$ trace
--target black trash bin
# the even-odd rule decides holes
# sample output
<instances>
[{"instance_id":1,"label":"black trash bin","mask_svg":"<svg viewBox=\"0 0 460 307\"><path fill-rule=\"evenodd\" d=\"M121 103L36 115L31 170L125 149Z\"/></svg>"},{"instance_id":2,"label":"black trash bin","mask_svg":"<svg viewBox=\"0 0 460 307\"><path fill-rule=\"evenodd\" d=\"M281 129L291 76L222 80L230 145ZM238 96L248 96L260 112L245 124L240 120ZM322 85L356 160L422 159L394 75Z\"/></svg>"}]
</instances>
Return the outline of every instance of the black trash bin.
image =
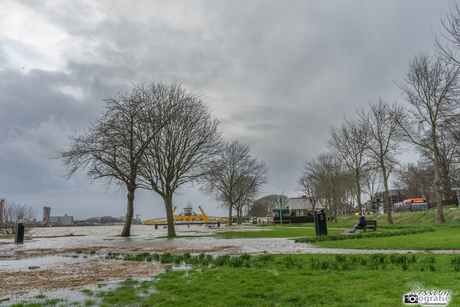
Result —
<instances>
[{"instance_id":1,"label":"black trash bin","mask_svg":"<svg viewBox=\"0 0 460 307\"><path fill-rule=\"evenodd\" d=\"M16 226L15 239L15 243L23 243L24 237L24 230L25 228L23 224L21 223L20 223Z\"/></svg>"},{"instance_id":2,"label":"black trash bin","mask_svg":"<svg viewBox=\"0 0 460 307\"><path fill-rule=\"evenodd\" d=\"M220 221L217 222L217 227L220 227Z\"/></svg>"},{"instance_id":3,"label":"black trash bin","mask_svg":"<svg viewBox=\"0 0 460 307\"><path fill-rule=\"evenodd\" d=\"M155 229L158 229L158 224L155 224Z\"/></svg>"},{"instance_id":4,"label":"black trash bin","mask_svg":"<svg viewBox=\"0 0 460 307\"><path fill-rule=\"evenodd\" d=\"M318 236L327 235L327 223L325 214L323 209L319 210L315 210L314 218L315 224L316 235Z\"/></svg>"}]
</instances>

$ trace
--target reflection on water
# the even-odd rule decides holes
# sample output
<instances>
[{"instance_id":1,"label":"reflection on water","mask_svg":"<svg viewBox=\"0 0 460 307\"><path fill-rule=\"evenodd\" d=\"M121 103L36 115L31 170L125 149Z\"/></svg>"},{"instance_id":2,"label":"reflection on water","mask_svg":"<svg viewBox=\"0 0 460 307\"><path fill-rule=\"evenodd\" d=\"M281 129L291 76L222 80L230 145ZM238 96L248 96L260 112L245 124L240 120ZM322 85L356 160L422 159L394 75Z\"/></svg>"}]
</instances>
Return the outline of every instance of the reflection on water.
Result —
<instances>
[{"instance_id":1,"label":"reflection on water","mask_svg":"<svg viewBox=\"0 0 460 307\"><path fill-rule=\"evenodd\" d=\"M72 263L76 262L101 256L97 255L91 255L82 254L78 255L54 255L37 257L29 258L16 259L0 260L0 271L14 271L33 270L47 268L53 265L60 263Z\"/></svg>"},{"instance_id":2,"label":"reflection on water","mask_svg":"<svg viewBox=\"0 0 460 307\"><path fill-rule=\"evenodd\" d=\"M52 300L57 299L65 301L66 306L76 303L76 302L84 304L85 300L90 300L94 301L96 306L101 302L101 298L98 297L98 293L117 290L116 288L120 287L123 280L105 282L104 284L95 285L78 289L68 290L64 290L45 292L34 291L26 295L11 296L9 301L0 302L1 307L17 304L20 302L26 304L37 302L38 303L43 302L46 300ZM147 293L140 294L142 296L157 292L157 290L152 286ZM135 280L139 281L153 280L150 278L144 278ZM140 283L132 287L137 287L141 286L141 283Z\"/></svg>"},{"instance_id":3,"label":"reflection on water","mask_svg":"<svg viewBox=\"0 0 460 307\"><path fill-rule=\"evenodd\" d=\"M128 238L117 237L122 231L122 226L71 227L53 227L33 229L35 238L21 245L7 244L0 245L0 257L13 257L19 254L23 255L32 250L54 250L77 249L83 247L87 249L94 248L99 251L105 252L121 250L119 252L137 252L162 253L167 252L178 253L185 252L198 253L202 252L215 255L232 254L239 255L244 253L251 254L269 253L274 254L301 254L324 253L374 253L379 252L386 253L395 251L359 250L351 250L318 248L310 244L298 243L285 238L227 239L217 239L213 236L177 238L173 239L159 238L167 235L167 229L154 229L154 227L143 225L133 225L131 232L134 236ZM178 236L202 235L211 235L220 231L236 230L249 231L264 230L249 226L223 227L219 229L210 229L202 226L192 225L188 227L181 225L176 225L176 232ZM61 235L74 234L71 236L49 238L44 236ZM403 253L409 251L397 251Z\"/></svg>"},{"instance_id":4,"label":"reflection on water","mask_svg":"<svg viewBox=\"0 0 460 307\"><path fill-rule=\"evenodd\" d=\"M182 271L186 270L187 271L193 268L192 266L185 263L186 262L181 262L180 264L176 264L168 265L165 266L165 272L174 271Z\"/></svg>"}]
</instances>

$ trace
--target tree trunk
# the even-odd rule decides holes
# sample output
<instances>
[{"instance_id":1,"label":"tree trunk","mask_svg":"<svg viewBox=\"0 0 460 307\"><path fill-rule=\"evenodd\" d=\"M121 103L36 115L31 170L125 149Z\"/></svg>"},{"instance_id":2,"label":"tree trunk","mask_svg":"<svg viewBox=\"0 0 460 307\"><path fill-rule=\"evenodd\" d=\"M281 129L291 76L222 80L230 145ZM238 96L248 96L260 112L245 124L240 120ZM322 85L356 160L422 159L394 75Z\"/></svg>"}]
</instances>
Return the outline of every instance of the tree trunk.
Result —
<instances>
[{"instance_id":1,"label":"tree trunk","mask_svg":"<svg viewBox=\"0 0 460 307\"><path fill-rule=\"evenodd\" d=\"M228 225L231 226L232 224L232 205L230 201L229 204L229 220Z\"/></svg>"},{"instance_id":2,"label":"tree trunk","mask_svg":"<svg viewBox=\"0 0 460 307\"><path fill-rule=\"evenodd\" d=\"M337 204L335 200L334 203L334 208L333 206L334 210L334 222L336 225L337 221Z\"/></svg>"},{"instance_id":3,"label":"tree trunk","mask_svg":"<svg viewBox=\"0 0 460 307\"><path fill-rule=\"evenodd\" d=\"M388 224L389 225L393 224L392 220L391 211L391 204L389 196L388 183L388 177L386 171L386 169L384 165L381 165L384 182L384 187L385 191L384 192L385 198L385 202L387 214L387 218Z\"/></svg>"},{"instance_id":4,"label":"tree trunk","mask_svg":"<svg viewBox=\"0 0 460 307\"><path fill-rule=\"evenodd\" d=\"M432 131L432 135L433 149L434 156L435 176L435 182L434 180L437 208L437 218L438 224L443 224L445 220L444 219L442 204L442 195L440 187L440 172L439 163L438 150L436 138L435 133L436 132Z\"/></svg>"},{"instance_id":5,"label":"tree trunk","mask_svg":"<svg viewBox=\"0 0 460 307\"><path fill-rule=\"evenodd\" d=\"M337 205L336 194L335 189L334 187L333 194L333 202L334 218L334 222L336 225L337 221Z\"/></svg>"},{"instance_id":6,"label":"tree trunk","mask_svg":"<svg viewBox=\"0 0 460 307\"><path fill-rule=\"evenodd\" d=\"M361 196L361 188L359 180L359 176L357 179L357 194L358 210L360 212L364 212L362 211Z\"/></svg>"},{"instance_id":7,"label":"tree trunk","mask_svg":"<svg viewBox=\"0 0 460 307\"><path fill-rule=\"evenodd\" d=\"M166 212L167 218L167 235L168 237L172 237L176 236L174 222L172 206L172 194L170 195L166 195L163 197L165 205Z\"/></svg>"},{"instance_id":8,"label":"tree trunk","mask_svg":"<svg viewBox=\"0 0 460 307\"><path fill-rule=\"evenodd\" d=\"M134 198L135 188L128 188L127 201L127 210L125 222L123 230L121 234L121 237L129 237L130 235L130 231L133 217L134 213Z\"/></svg>"},{"instance_id":9,"label":"tree trunk","mask_svg":"<svg viewBox=\"0 0 460 307\"><path fill-rule=\"evenodd\" d=\"M327 205L327 203L325 203L324 206L324 211L326 219L326 224L329 220L329 211Z\"/></svg>"},{"instance_id":10,"label":"tree trunk","mask_svg":"<svg viewBox=\"0 0 460 307\"><path fill-rule=\"evenodd\" d=\"M328 222L332 223L332 219L331 216L332 206L331 201L329 196L328 195L325 203L326 211L326 221L330 221Z\"/></svg>"},{"instance_id":11,"label":"tree trunk","mask_svg":"<svg viewBox=\"0 0 460 307\"><path fill-rule=\"evenodd\" d=\"M448 199L452 200L456 200L456 196L454 192L452 190L451 180L449 174L448 166L446 166L446 163L443 163L439 161L439 154L438 157L438 161L440 168L440 174L442 174L442 176L440 176L441 183L444 188L443 193L446 197Z\"/></svg>"}]
</instances>

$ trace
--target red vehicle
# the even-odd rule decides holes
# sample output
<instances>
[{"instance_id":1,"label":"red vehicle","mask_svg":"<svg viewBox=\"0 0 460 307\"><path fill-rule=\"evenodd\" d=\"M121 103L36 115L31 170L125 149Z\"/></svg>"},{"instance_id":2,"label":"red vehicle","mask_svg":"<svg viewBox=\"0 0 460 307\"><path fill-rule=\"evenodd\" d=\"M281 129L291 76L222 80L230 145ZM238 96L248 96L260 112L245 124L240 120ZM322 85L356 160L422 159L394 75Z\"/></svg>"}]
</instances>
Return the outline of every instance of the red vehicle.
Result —
<instances>
[{"instance_id":1,"label":"red vehicle","mask_svg":"<svg viewBox=\"0 0 460 307\"><path fill-rule=\"evenodd\" d=\"M407 199L403 201L403 203L402 210L399 211L424 211L430 209L426 200L422 198L415 198L413 199Z\"/></svg>"},{"instance_id":2,"label":"red vehicle","mask_svg":"<svg viewBox=\"0 0 460 307\"><path fill-rule=\"evenodd\" d=\"M404 206L404 203L402 202L398 202L400 203L395 203L394 206L394 211L397 212L401 212L405 210L403 210Z\"/></svg>"}]
</instances>

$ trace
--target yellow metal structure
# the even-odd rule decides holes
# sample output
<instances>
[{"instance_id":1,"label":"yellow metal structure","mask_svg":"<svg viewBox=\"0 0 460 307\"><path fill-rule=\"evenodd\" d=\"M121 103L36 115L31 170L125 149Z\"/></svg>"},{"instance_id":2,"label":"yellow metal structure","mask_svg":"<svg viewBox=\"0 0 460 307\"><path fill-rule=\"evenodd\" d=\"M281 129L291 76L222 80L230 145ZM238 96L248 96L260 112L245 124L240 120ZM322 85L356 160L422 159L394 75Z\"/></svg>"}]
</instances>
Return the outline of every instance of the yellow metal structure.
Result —
<instances>
[{"instance_id":1,"label":"yellow metal structure","mask_svg":"<svg viewBox=\"0 0 460 307\"><path fill-rule=\"evenodd\" d=\"M182 212L178 215L173 216L174 222L176 224L193 224L216 223L218 222L223 223L228 223L228 218L209 216L204 213L204 212L200 205L199 208L202 214L197 214L193 211L193 207L189 204L185 207L184 207ZM148 220L141 222L144 224L167 224L167 217L161 217L163 218L157 218ZM177 208L178 207L174 207L173 215Z\"/></svg>"}]
</instances>

